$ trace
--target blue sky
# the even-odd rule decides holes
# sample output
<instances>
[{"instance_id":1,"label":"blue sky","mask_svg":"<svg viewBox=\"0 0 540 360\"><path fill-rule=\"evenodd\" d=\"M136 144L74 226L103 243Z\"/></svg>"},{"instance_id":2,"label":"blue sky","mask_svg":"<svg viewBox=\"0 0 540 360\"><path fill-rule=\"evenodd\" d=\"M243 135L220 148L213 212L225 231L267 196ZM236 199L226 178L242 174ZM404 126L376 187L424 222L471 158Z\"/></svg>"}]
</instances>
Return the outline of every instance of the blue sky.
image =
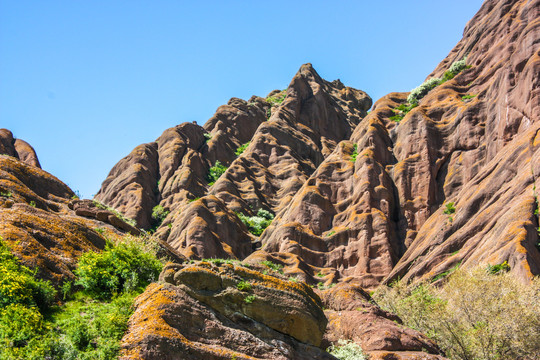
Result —
<instances>
[{"instance_id":1,"label":"blue sky","mask_svg":"<svg viewBox=\"0 0 540 360\"><path fill-rule=\"evenodd\" d=\"M0 128L8 128L19 138L26 140L36 149L43 168L59 178L85 197L94 195L114 164L139 144L153 141L167 128L186 121L204 124L219 106L232 97L248 98L252 95L264 96L272 90L285 88L302 63L311 62L322 77L328 80L340 79L347 85L364 90L375 100L392 91L407 91L420 84L461 38L464 26L481 7L481 0L351 1L210 1L58 1L0 0Z\"/></svg>"}]
</instances>

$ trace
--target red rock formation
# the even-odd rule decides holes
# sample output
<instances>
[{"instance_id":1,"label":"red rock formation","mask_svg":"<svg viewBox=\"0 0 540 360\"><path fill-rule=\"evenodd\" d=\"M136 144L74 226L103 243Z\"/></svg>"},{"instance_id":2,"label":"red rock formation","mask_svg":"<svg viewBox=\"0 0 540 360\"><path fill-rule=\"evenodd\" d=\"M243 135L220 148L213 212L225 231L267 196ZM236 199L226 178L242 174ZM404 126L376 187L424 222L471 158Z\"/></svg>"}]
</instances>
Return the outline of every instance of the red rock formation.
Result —
<instances>
[{"instance_id":1,"label":"red rock formation","mask_svg":"<svg viewBox=\"0 0 540 360\"><path fill-rule=\"evenodd\" d=\"M515 274L524 280L540 273L539 199L537 179L540 175L540 0L487 0L465 29L463 38L429 77L443 77L452 64L465 58L470 66L430 91L397 123L398 106L407 104L407 93L391 93L376 102L369 116L364 114L372 102L363 92L322 80L309 64L302 67L291 83L281 104L271 106L262 98L252 98L249 103L234 99L202 128L187 123L166 131L157 142L145 146L153 151L151 156L130 155L116 166L98 194L100 200L136 218L140 226L152 226L151 209L160 203L169 213L155 234L190 258L215 257L245 258L251 264L266 260L283 266L283 272L312 284L353 283L369 290L399 277L406 280L427 279L446 273L453 267L508 262ZM438 354L418 354L428 341L417 334L390 324L391 318L368 306L366 312L338 315L331 309L328 339L351 338L369 347L373 358L388 359L439 358ZM233 212L254 216L258 209L270 210L277 215L270 227L258 239L250 234ZM207 172L218 160L229 168L212 186L208 186ZM250 141L246 150L236 159L234 149ZM378 336L382 330L390 333L388 346ZM367 321L379 324L367 330L360 325ZM249 254L260 242L264 250ZM279 98L283 93L278 91L270 94ZM204 133L213 134L206 143Z\"/></svg>"},{"instance_id":2,"label":"red rock formation","mask_svg":"<svg viewBox=\"0 0 540 360\"><path fill-rule=\"evenodd\" d=\"M31 146L26 142L20 139L13 138L12 132L6 129L0 129L0 154L8 155L16 158L28 164L35 166L39 168L41 167L36 153L32 146Z\"/></svg>"},{"instance_id":3,"label":"red rock formation","mask_svg":"<svg viewBox=\"0 0 540 360\"><path fill-rule=\"evenodd\" d=\"M74 281L74 276L72 272L76 266L78 257L83 253L89 251L97 251L105 247L105 238L95 230L100 227L109 237L122 236L124 231L139 232L107 211L84 212L79 205L86 201L74 200L75 195L71 189L55 177L39 168L19 160L14 156L1 155L0 160L0 237L9 247L14 254L19 257L24 265L36 270L37 276L50 281L57 287L66 281ZM161 244L162 256L178 261L182 258L166 245ZM23 152L11 153L20 156Z\"/></svg>"},{"instance_id":4,"label":"red rock formation","mask_svg":"<svg viewBox=\"0 0 540 360\"><path fill-rule=\"evenodd\" d=\"M379 308L365 291L355 283L340 283L334 287L318 292L321 296L329 323L325 336L325 341L334 344L341 340L351 340L361 345L362 349L367 353L383 351L394 353L397 358L402 352L416 352L429 359L442 359L440 350L434 342L421 333L401 325L401 321L398 317Z\"/></svg>"},{"instance_id":5,"label":"red rock formation","mask_svg":"<svg viewBox=\"0 0 540 360\"><path fill-rule=\"evenodd\" d=\"M183 124L165 131L156 142L144 146L158 149L154 158L140 156L137 149L115 166L96 197L100 201L137 220L138 225L149 227L152 223L150 216L152 207L158 203L170 212L156 232L157 236L188 256L196 258L213 257L243 258L253 251L253 244L256 240L233 213L238 211L251 216L261 207L276 212L285 207L307 178L333 150L338 142L350 136L352 130L371 105L371 99L361 91L346 87L338 81L330 83L321 78L309 64L302 67L289 86L283 104L272 107L270 120L265 121L270 106L266 100L254 96L249 102L232 98L228 105L222 106L203 128L193 124ZM207 180L208 170L217 160L229 167L213 186L209 187ZM239 158L235 153L236 148L250 141L250 145ZM203 138L204 130L208 131L208 142ZM190 201L202 196L202 201Z\"/></svg>"},{"instance_id":6,"label":"red rock formation","mask_svg":"<svg viewBox=\"0 0 540 360\"><path fill-rule=\"evenodd\" d=\"M456 265L473 266L482 263L501 263L507 260L514 272L524 279L540 272L540 254L538 250L538 222L535 184L540 172L538 131L540 127L540 56L538 42L540 35L540 1L486 1L480 10L465 28L464 37L430 76L441 76L451 63L466 56L471 67L427 94L418 107L412 110L392 133L397 164L390 169L399 193L401 212L407 225L406 252L390 275L389 280L401 275L406 278L431 277L446 271ZM444 203L455 202L455 214L448 215L443 212ZM475 95L470 99L462 99L466 95Z\"/></svg>"},{"instance_id":7,"label":"red rock formation","mask_svg":"<svg viewBox=\"0 0 540 360\"><path fill-rule=\"evenodd\" d=\"M304 284L286 281L277 274L270 276L240 264L199 262L194 264L172 264L167 266L159 277L164 284L153 284L136 300L135 313L131 318L128 331L123 340L122 359L282 359L335 359L331 355L314 346L320 343L326 323L319 298Z\"/></svg>"}]
</instances>

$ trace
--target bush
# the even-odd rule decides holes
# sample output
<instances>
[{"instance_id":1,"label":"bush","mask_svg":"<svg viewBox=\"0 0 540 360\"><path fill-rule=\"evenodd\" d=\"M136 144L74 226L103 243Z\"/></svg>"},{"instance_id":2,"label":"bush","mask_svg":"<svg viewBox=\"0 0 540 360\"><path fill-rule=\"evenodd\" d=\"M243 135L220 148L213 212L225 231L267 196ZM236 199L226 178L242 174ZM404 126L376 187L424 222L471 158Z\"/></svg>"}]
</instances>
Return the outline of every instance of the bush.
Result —
<instances>
[{"instance_id":1,"label":"bush","mask_svg":"<svg viewBox=\"0 0 540 360\"><path fill-rule=\"evenodd\" d=\"M327 351L332 355L337 358L341 360L363 360L368 359L366 355L363 352L362 348L357 344L351 341L339 340L337 346L335 345L330 346Z\"/></svg>"},{"instance_id":2,"label":"bush","mask_svg":"<svg viewBox=\"0 0 540 360\"><path fill-rule=\"evenodd\" d=\"M136 243L129 235L114 248L108 248L101 253L84 253L79 260L79 266L75 273L81 277L76 281L89 291L76 293L70 297L76 298L59 307L50 307L56 292L48 282L37 280L29 269L19 264L19 260L13 256L5 244L0 241L0 359L112 359L117 357L120 346L120 341L127 328L127 323L132 311L132 304L135 297L143 291L142 287L158 275L161 269L161 263L155 258L155 253L143 239L138 239ZM134 292L123 293L106 301L97 301L96 299L110 298L112 292L137 287ZM65 299L71 294L71 282L65 282L61 289ZM104 289L97 285L104 285Z\"/></svg>"},{"instance_id":3,"label":"bush","mask_svg":"<svg viewBox=\"0 0 540 360\"><path fill-rule=\"evenodd\" d=\"M261 264L271 269L272 270L281 274L283 274L283 265L274 263L273 262L268 260L263 260L265 261L261 261Z\"/></svg>"},{"instance_id":4,"label":"bush","mask_svg":"<svg viewBox=\"0 0 540 360\"><path fill-rule=\"evenodd\" d=\"M161 224L166 217L170 212L164 209L163 206L159 205L156 205L152 210L152 219L156 221L156 223Z\"/></svg>"},{"instance_id":5,"label":"bush","mask_svg":"<svg viewBox=\"0 0 540 360\"><path fill-rule=\"evenodd\" d=\"M407 104L401 104L393 110L393 111L395 115L390 117L389 119L396 122L400 122L410 110L411 110L418 105L416 104L411 104L405 103Z\"/></svg>"},{"instance_id":6,"label":"bush","mask_svg":"<svg viewBox=\"0 0 540 360\"><path fill-rule=\"evenodd\" d=\"M10 346L20 347L25 345L27 341L37 334L41 333L43 329L43 317L36 307L30 307L20 304L9 304L9 305L0 309L0 338L11 342Z\"/></svg>"},{"instance_id":7,"label":"bush","mask_svg":"<svg viewBox=\"0 0 540 360\"><path fill-rule=\"evenodd\" d=\"M421 99L431 90L437 86L447 81L452 79L459 73L465 69L471 67L466 65L466 56L461 60L457 61L453 63L448 70L444 73L442 78L431 78L429 79L419 86L411 91L407 99L408 103L412 105L417 105L420 99Z\"/></svg>"},{"instance_id":8,"label":"bush","mask_svg":"<svg viewBox=\"0 0 540 360\"><path fill-rule=\"evenodd\" d=\"M243 281L239 281L241 282L237 283L237 289L241 291L247 291L251 290L251 284L249 282Z\"/></svg>"},{"instance_id":9,"label":"bush","mask_svg":"<svg viewBox=\"0 0 540 360\"><path fill-rule=\"evenodd\" d=\"M20 304L29 307L37 306L42 311L47 309L53 302L56 292L52 285L47 281L36 279L32 271L27 267L20 264L19 259L14 256L0 237L0 309L11 304Z\"/></svg>"},{"instance_id":10,"label":"bush","mask_svg":"<svg viewBox=\"0 0 540 360\"><path fill-rule=\"evenodd\" d=\"M439 78L430 78L422 84L416 88L411 91L407 99L408 104L417 105L420 99L424 97L428 92L440 84L442 80Z\"/></svg>"},{"instance_id":11,"label":"bush","mask_svg":"<svg viewBox=\"0 0 540 360\"><path fill-rule=\"evenodd\" d=\"M227 169L227 168L218 161L216 161L215 165L211 167L210 166L208 177L207 175L208 186L212 186Z\"/></svg>"},{"instance_id":12,"label":"bush","mask_svg":"<svg viewBox=\"0 0 540 360\"><path fill-rule=\"evenodd\" d=\"M236 213L239 218L246 226L251 233L256 236L260 236L265 229L269 226L274 218L274 215L268 211L263 209L259 209L256 216L250 217L241 213Z\"/></svg>"},{"instance_id":13,"label":"bush","mask_svg":"<svg viewBox=\"0 0 540 360\"><path fill-rule=\"evenodd\" d=\"M444 208L443 213L449 215L454 214L456 209L454 205L454 202L450 202L445 204L445 210Z\"/></svg>"},{"instance_id":14,"label":"bush","mask_svg":"<svg viewBox=\"0 0 540 360\"><path fill-rule=\"evenodd\" d=\"M250 142L248 142L242 145L236 150L235 154L238 156L240 156L245 150L248 146L249 146Z\"/></svg>"},{"instance_id":15,"label":"bush","mask_svg":"<svg viewBox=\"0 0 540 360\"><path fill-rule=\"evenodd\" d=\"M271 115L271 108L275 106L279 106L284 100L286 97L286 90L287 89L283 90L279 93L273 96L270 96L266 98L267 103L271 104L269 109L268 107L267 114L267 119L269 119Z\"/></svg>"},{"instance_id":16,"label":"bush","mask_svg":"<svg viewBox=\"0 0 540 360\"><path fill-rule=\"evenodd\" d=\"M436 341L451 359L477 359L482 360L495 359L540 358L540 278L533 279L531 284L525 285L516 279L508 272L502 272L495 276L486 271L482 266L472 270L457 269L440 288L426 283L412 285L397 281L392 288L381 286L374 295L375 301L382 307L397 314L409 326L425 333Z\"/></svg>"},{"instance_id":17,"label":"bush","mask_svg":"<svg viewBox=\"0 0 540 360\"><path fill-rule=\"evenodd\" d=\"M353 149L353 153L351 155L350 161L354 163L355 162L358 155L358 153L357 144L354 144Z\"/></svg>"},{"instance_id":18,"label":"bush","mask_svg":"<svg viewBox=\"0 0 540 360\"><path fill-rule=\"evenodd\" d=\"M55 343L56 348L60 349L65 353L63 358L82 359L112 359L116 357L120 347L119 341L127 330L128 320L133 310L131 305L138 293L124 293L107 303L97 302L79 293L78 299L67 303L61 314L56 314L55 323L62 337Z\"/></svg>"},{"instance_id":19,"label":"bush","mask_svg":"<svg viewBox=\"0 0 540 360\"><path fill-rule=\"evenodd\" d=\"M126 291L146 286L157 278L162 268L162 264L151 254L144 252L139 244L133 241L128 243L121 243L114 247L108 247L103 251L99 253L95 252L87 252L80 257L78 268L74 271L78 278L76 284L81 286L87 291L93 294L98 298L105 299L110 297L122 291Z\"/></svg>"},{"instance_id":20,"label":"bush","mask_svg":"<svg viewBox=\"0 0 540 360\"><path fill-rule=\"evenodd\" d=\"M266 98L266 100L271 106L275 106L279 105L283 102L286 97L287 93L286 90L287 89L283 90L279 93L273 96L270 96Z\"/></svg>"}]
</instances>

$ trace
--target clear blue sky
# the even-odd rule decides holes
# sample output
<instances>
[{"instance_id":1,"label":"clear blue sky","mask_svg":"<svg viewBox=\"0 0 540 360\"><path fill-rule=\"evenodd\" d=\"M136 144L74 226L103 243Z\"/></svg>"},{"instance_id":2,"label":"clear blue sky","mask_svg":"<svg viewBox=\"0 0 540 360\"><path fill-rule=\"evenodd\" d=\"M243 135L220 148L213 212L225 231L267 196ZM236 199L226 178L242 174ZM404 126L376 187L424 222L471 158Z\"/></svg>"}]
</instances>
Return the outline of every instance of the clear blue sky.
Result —
<instances>
[{"instance_id":1,"label":"clear blue sky","mask_svg":"<svg viewBox=\"0 0 540 360\"><path fill-rule=\"evenodd\" d=\"M0 125L34 146L43 167L86 197L95 195L113 165L139 144L152 141L167 128L186 121L197 121L202 126L218 107L232 97L248 98L252 95L264 96L272 90L285 88L302 63L311 62L322 77L328 80L340 79L347 85L364 90L375 100L392 91L407 91L421 83L460 39L465 25L481 6L481 0L349 1L182 1L178 0L136 1L50 1L0 0Z\"/></svg>"}]
</instances>

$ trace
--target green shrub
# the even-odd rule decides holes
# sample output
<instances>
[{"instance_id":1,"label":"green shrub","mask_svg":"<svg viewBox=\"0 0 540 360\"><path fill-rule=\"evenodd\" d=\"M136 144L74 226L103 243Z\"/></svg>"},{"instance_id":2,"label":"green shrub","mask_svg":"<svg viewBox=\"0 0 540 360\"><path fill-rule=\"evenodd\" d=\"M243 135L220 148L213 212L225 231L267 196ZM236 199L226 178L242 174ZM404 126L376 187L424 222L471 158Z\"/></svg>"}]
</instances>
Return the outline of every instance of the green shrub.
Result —
<instances>
[{"instance_id":1,"label":"green shrub","mask_svg":"<svg viewBox=\"0 0 540 360\"><path fill-rule=\"evenodd\" d=\"M248 142L242 145L236 150L235 154L238 156L240 156L245 150L248 146L249 146L250 142Z\"/></svg>"},{"instance_id":2,"label":"green shrub","mask_svg":"<svg viewBox=\"0 0 540 360\"><path fill-rule=\"evenodd\" d=\"M45 310L52 304L57 292L49 282L35 278L33 273L28 267L21 265L19 259L14 256L0 237L0 309L11 304L20 304L29 307L37 306L41 311Z\"/></svg>"},{"instance_id":3,"label":"green shrub","mask_svg":"<svg viewBox=\"0 0 540 360\"><path fill-rule=\"evenodd\" d=\"M430 78L422 84L416 88L411 91L407 99L408 104L417 105L420 99L421 99L431 90L440 84L442 80L439 78Z\"/></svg>"},{"instance_id":4,"label":"green shrub","mask_svg":"<svg viewBox=\"0 0 540 360\"><path fill-rule=\"evenodd\" d=\"M27 341L37 334L41 333L43 329L43 317L37 308L28 306L21 304L10 304L7 306L0 308L0 339L9 339L12 346L19 347L24 346Z\"/></svg>"},{"instance_id":5,"label":"green shrub","mask_svg":"<svg viewBox=\"0 0 540 360\"><path fill-rule=\"evenodd\" d=\"M261 264L272 270L281 274L283 274L283 265L274 263L273 262L268 260L263 260L265 261L261 261Z\"/></svg>"},{"instance_id":6,"label":"green shrub","mask_svg":"<svg viewBox=\"0 0 540 360\"><path fill-rule=\"evenodd\" d=\"M454 214L456 209L454 205L454 202L450 202L445 204L445 208L443 212L445 214L449 215Z\"/></svg>"},{"instance_id":7,"label":"green shrub","mask_svg":"<svg viewBox=\"0 0 540 360\"><path fill-rule=\"evenodd\" d=\"M271 115L271 108L279 105L283 102L286 97L286 90L287 89L283 90L279 93L273 96L270 96L266 98L266 102L270 104L270 108L267 109L267 119L269 119Z\"/></svg>"},{"instance_id":8,"label":"green shrub","mask_svg":"<svg viewBox=\"0 0 540 360\"><path fill-rule=\"evenodd\" d=\"M157 224L161 224L166 217L170 212L170 211L163 209L165 208L161 205L156 205L152 210L152 218Z\"/></svg>"},{"instance_id":9,"label":"green shrub","mask_svg":"<svg viewBox=\"0 0 540 360\"><path fill-rule=\"evenodd\" d=\"M204 133L203 136L204 134L205 140L206 142L210 141L212 138L213 137L212 134L208 133Z\"/></svg>"},{"instance_id":10,"label":"green shrub","mask_svg":"<svg viewBox=\"0 0 540 360\"><path fill-rule=\"evenodd\" d=\"M5 197L12 197L12 195L11 191L0 191L0 196Z\"/></svg>"},{"instance_id":11,"label":"green shrub","mask_svg":"<svg viewBox=\"0 0 540 360\"><path fill-rule=\"evenodd\" d=\"M93 294L98 298L106 299L119 292L144 287L157 278L163 265L151 254L143 252L142 247L134 242L129 243L121 243L113 247L108 247L103 251L99 253L95 252L89 252L85 253L80 257L78 267L74 272L78 277L76 284L81 286L87 291Z\"/></svg>"},{"instance_id":12,"label":"green shrub","mask_svg":"<svg viewBox=\"0 0 540 360\"><path fill-rule=\"evenodd\" d=\"M249 295L244 298L244 302L247 304L249 304L253 303L253 302L256 298L256 296L254 295Z\"/></svg>"},{"instance_id":13,"label":"green shrub","mask_svg":"<svg viewBox=\"0 0 540 360\"><path fill-rule=\"evenodd\" d=\"M270 212L263 209L259 209L256 216L250 217L241 213L236 213L239 218L246 226L251 233L256 236L260 236L265 229L269 226L274 218L274 215Z\"/></svg>"},{"instance_id":14,"label":"green shrub","mask_svg":"<svg viewBox=\"0 0 540 360\"><path fill-rule=\"evenodd\" d=\"M350 159L353 163L355 162L358 155L358 153L357 144L354 144L353 148L353 152Z\"/></svg>"},{"instance_id":15,"label":"green shrub","mask_svg":"<svg viewBox=\"0 0 540 360\"><path fill-rule=\"evenodd\" d=\"M78 296L78 299L67 303L62 312L55 316L55 324L62 336L56 346L66 351L65 357L76 359L112 359L116 357L120 347L120 340L127 329L128 320L132 313L132 302L139 293L125 293L115 298L110 302L98 302L84 296Z\"/></svg>"},{"instance_id":16,"label":"green shrub","mask_svg":"<svg viewBox=\"0 0 540 360\"><path fill-rule=\"evenodd\" d=\"M412 104L404 103L406 104L401 104L393 110L393 111L395 115L390 117L389 119L396 122L400 122L410 110L411 110L418 105L416 104Z\"/></svg>"},{"instance_id":17,"label":"green shrub","mask_svg":"<svg viewBox=\"0 0 540 360\"><path fill-rule=\"evenodd\" d=\"M122 293L108 301L98 300L110 296L85 286L91 283L122 284L124 289L147 283L150 278L154 278L160 273L161 265L155 258L155 254L144 239L138 239L141 243L136 243L129 236L114 248L108 248L100 254L92 253L83 254L79 261L81 276L78 280L89 292L79 292L71 295L71 282L66 281L62 286L62 292L65 301L69 297L75 299L68 301L61 306L50 307L56 292L48 282L37 280L29 269L19 264L18 259L13 256L3 242L0 242L0 319L0 359L80 359L84 360L117 358L121 339L127 328L127 322L133 310L131 306L135 297L144 290L140 286L134 292ZM104 278L110 282L100 281Z\"/></svg>"},{"instance_id":18,"label":"green shrub","mask_svg":"<svg viewBox=\"0 0 540 360\"><path fill-rule=\"evenodd\" d=\"M471 99L477 96L476 94L469 94L462 96L462 100L464 101L470 99Z\"/></svg>"},{"instance_id":19,"label":"green shrub","mask_svg":"<svg viewBox=\"0 0 540 360\"><path fill-rule=\"evenodd\" d=\"M210 166L209 173L207 179L209 187L210 186L212 186L227 169L227 168L218 161L216 161L215 165L211 167Z\"/></svg>"},{"instance_id":20,"label":"green shrub","mask_svg":"<svg viewBox=\"0 0 540 360\"><path fill-rule=\"evenodd\" d=\"M488 263L487 270L488 273L493 275L502 273L510 271L511 269L507 261L504 261L503 263L495 265L489 265Z\"/></svg>"},{"instance_id":21,"label":"green shrub","mask_svg":"<svg viewBox=\"0 0 540 360\"><path fill-rule=\"evenodd\" d=\"M528 284L522 283L509 272L500 272L494 275L482 267L470 270L459 269L449 276L446 282L438 287L425 283L412 285L404 282L396 282L392 288L381 286L372 297L382 307L397 314L406 325L423 332L438 342L441 347L450 359L500 360L540 358L540 278L536 277Z\"/></svg>"},{"instance_id":22,"label":"green shrub","mask_svg":"<svg viewBox=\"0 0 540 360\"><path fill-rule=\"evenodd\" d=\"M357 344L351 341L339 340L337 345L333 345L329 347L327 351L332 355L337 358L341 360L364 360L369 358L363 353L362 348Z\"/></svg>"},{"instance_id":23,"label":"green shrub","mask_svg":"<svg viewBox=\"0 0 540 360\"><path fill-rule=\"evenodd\" d=\"M267 97L266 100L271 106L275 106L279 105L283 102L286 97L287 93L286 88L279 93L275 95Z\"/></svg>"},{"instance_id":24,"label":"green shrub","mask_svg":"<svg viewBox=\"0 0 540 360\"><path fill-rule=\"evenodd\" d=\"M251 290L251 286L252 287L250 283L246 281L239 281L241 282L237 283L237 289L241 291L247 291Z\"/></svg>"},{"instance_id":25,"label":"green shrub","mask_svg":"<svg viewBox=\"0 0 540 360\"><path fill-rule=\"evenodd\" d=\"M444 73L442 78L431 78L429 79L419 86L411 91L407 99L408 103L412 105L417 105L420 99L421 99L431 90L437 86L447 81L452 79L459 73L465 69L471 67L466 65L466 57L461 60L454 62L446 72Z\"/></svg>"}]
</instances>

